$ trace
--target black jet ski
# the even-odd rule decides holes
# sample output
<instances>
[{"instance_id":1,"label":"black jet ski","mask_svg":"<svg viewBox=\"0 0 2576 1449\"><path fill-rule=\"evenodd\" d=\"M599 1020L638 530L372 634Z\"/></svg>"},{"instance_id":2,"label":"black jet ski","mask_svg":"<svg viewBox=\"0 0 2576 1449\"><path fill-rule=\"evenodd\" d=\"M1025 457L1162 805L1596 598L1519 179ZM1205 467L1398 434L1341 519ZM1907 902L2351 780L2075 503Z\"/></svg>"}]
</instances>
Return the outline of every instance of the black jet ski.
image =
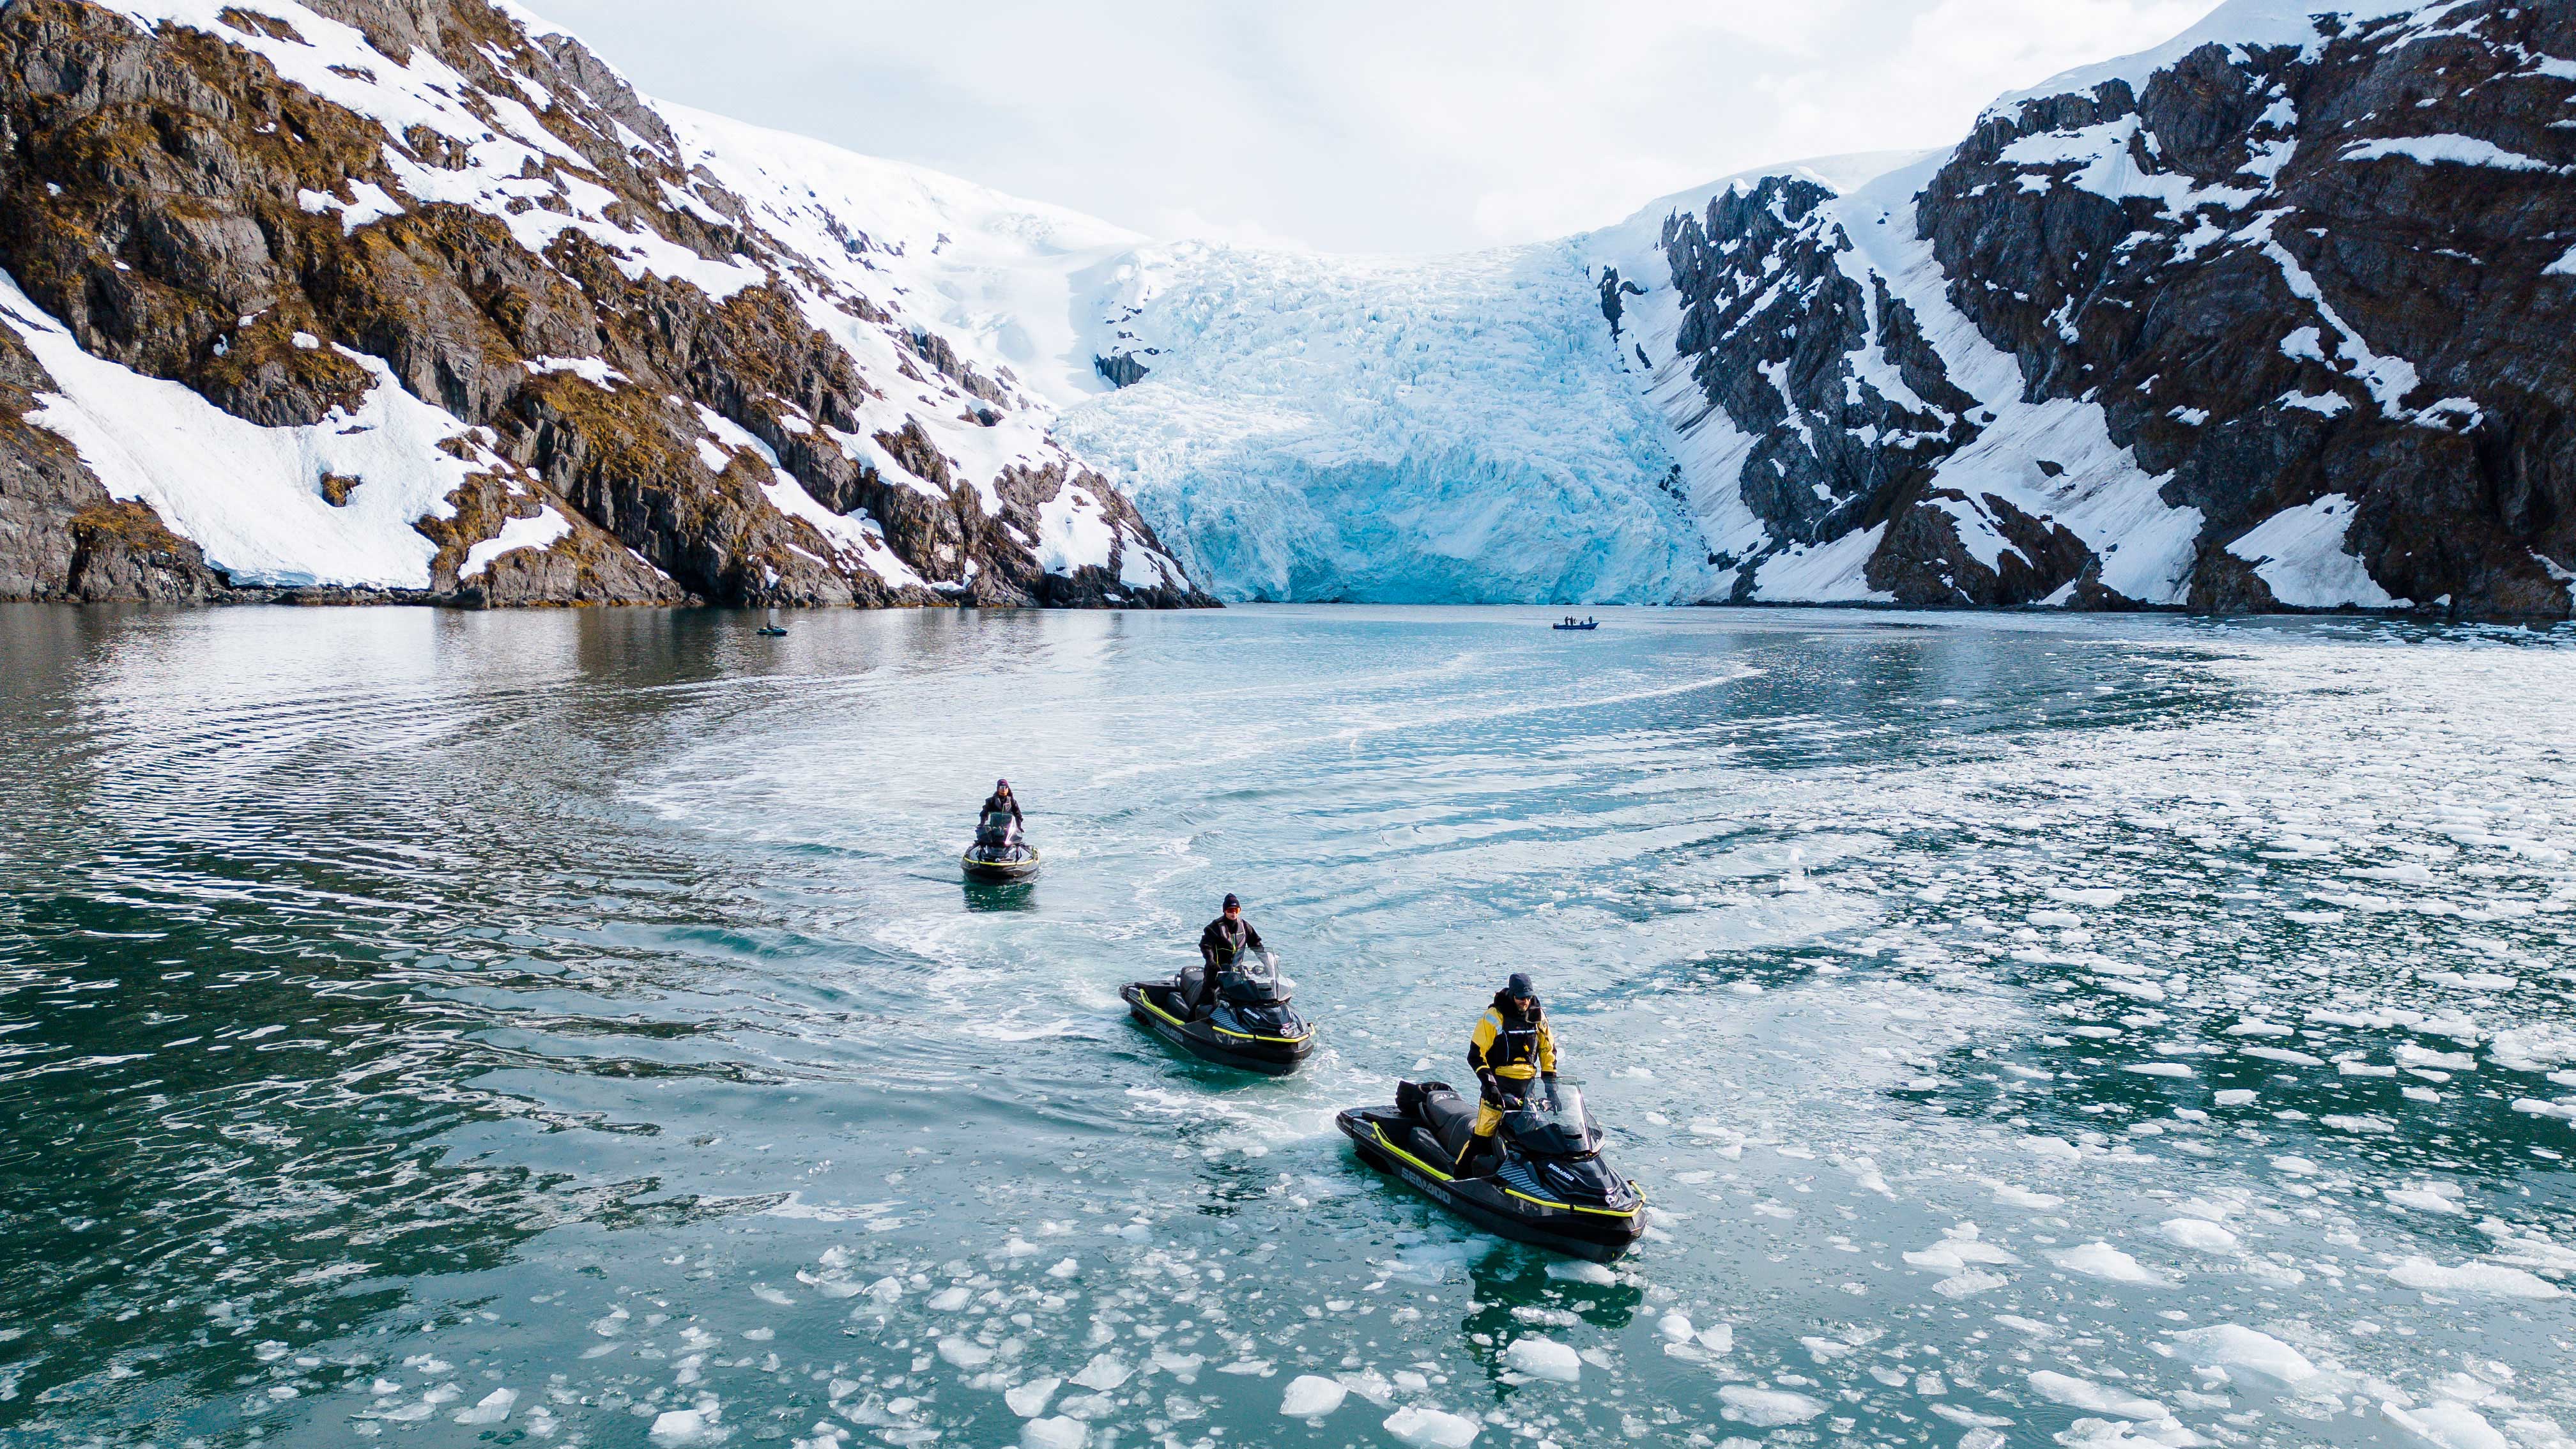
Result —
<instances>
[{"instance_id":1,"label":"black jet ski","mask_svg":"<svg viewBox=\"0 0 2576 1449\"><path fill-rule=\"evenodd\" d=\"M1172 981L1130 983L1121 993L1136 1020L1150 1030L1208 1062L1279 1077L1293 1072L1313 1052L1316 1032L1290 1006L1293 984L1280 974L1275 954L1265 951L1245 951L1220 969L1217 1004L1211 1014L1193 1020L1189 1003L1195 998L1205 965L1194 965Z\"/></svg>"},{"instance_id":2,"label":"black jet ski","mask_svg":"<svg viewBox=\"0 0 2576 1449\"><path fill-rule=\"evenodd\" d=\"M1505 1151L1498 1165L1486 1149L1481 1176L1459 1177L1454 1168L1473 1131L1479 1102L1439 1082L1400 1082L1395 1106L1346 1109L1336 1119L1364 1162L1381 1171L1392 1172L1480 1228L1511 1239L1594 1261L1609 1262L1623 1255L1643 1234L1645 1201L1641 1189L1612 1170L1599 1154L1605 1135L1585 1109L1579 1089L1567 1082L1544 1087L1505 1114L1499 1135Z\"/></svg>"},{"instance_id":3,"label":"black jet ski","mask_svg":"<svg viewBox=\"0 0 2576 1449\"><path fill-rule=\"evenodd\" d=\"M1015 883L1033 879L1041 868L1040 854L1026 842L1018 820L1005 811L983 814L974 843L965 851L961 862L968 879L991 883Z\"/></svg>"}]
</instances>

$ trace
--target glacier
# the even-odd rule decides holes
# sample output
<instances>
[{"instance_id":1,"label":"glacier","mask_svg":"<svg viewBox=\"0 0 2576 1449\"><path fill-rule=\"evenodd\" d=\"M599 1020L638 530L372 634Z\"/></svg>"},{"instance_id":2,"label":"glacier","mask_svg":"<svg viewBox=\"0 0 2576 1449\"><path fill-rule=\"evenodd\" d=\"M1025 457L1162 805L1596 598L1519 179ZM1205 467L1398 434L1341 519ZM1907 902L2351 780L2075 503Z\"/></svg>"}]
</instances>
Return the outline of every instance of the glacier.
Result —
<instances>
[{"instance_id":1,"label":"glacier","mask_svg":"<svg viewBox=\"0 0 2576 1449\"><path fill-rule=\"evenodd\" d=\"M1100 277L1099 316L1117 319L1119 350L1151 370L1143 381L1068 408L1056 437L1123 486L1185 566L1223 599L1391 602L1667 602L1698 597L1714 581L1685 501L1667 427L1625 373L1577 249L1564 243L1434 259L1332 257L1187 242L1136 251Z\"/></svg>"}]
</instances>

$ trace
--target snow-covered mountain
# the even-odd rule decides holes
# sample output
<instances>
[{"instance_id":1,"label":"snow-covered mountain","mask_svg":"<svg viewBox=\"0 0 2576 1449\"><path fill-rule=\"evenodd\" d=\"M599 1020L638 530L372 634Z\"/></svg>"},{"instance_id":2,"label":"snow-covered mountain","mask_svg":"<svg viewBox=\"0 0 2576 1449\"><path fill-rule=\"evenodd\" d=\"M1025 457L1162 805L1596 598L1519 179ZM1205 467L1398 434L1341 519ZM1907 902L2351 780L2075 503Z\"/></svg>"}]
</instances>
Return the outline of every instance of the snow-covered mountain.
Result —
<instances>
[{"instance_id":1,"label":"snow-covered mountain","mask_svg":"<svg viewBox=\"0 0 2576 1449\"><path fill-rule=\"evenodd\" d=\"M2576 455L2568 313L2576 288L2576 6L2476 0L2237 0L2158 51L2078 71L1998 102L1954 151L1779 167L1657 203L1621 226L1558 243L1433 262L1270 256L1197 245L1147 248L1114 272L1095 316L1116 332L1101 369L1133 386L1068 413L1057 435L1123 482L1199 576L1235 597L2042 604L2096 608L2425 608L2565 617L2576 568Z\"/></svg>"},{"instance_id":2,"label":"snow-covered mountain","mask_svg":"<svg viewBox=\"0 0 2576 1449\"><path fill-rule=\"evenodd\" d=\"M1139 239L944 179L655 106L573 39L498 0L9 0L0 19L0 596L173 598L403 596L485 603L682 600L793 604L1205 602L1118 490L1048 437L1060 396L1030 390L1012 362L1071 346L1054 259Z\"/></svg>"},{"instance_id":3,"label":"snow-covered mountain","mask_svg":"<svg viewBox=\"0 0 2576 1449\"><path fill-rule=\"evenodd\" d=\"M1955 149L1772 167L1665 199L1598 233L1452 258L1353 258L1146 239L1073 212L641 98L577 42L493 0L7 0L0 33L0 596L201 597L333 585L481 602L702 597L724 601L1186 603L1204 596L1386 601L1876 602L2117 608L2422 607L2563 618L2576 585L2576 442L2568 308L2576 298L2576 7L2501 0L2234 0L2173 44L2005 97Z\"/></svg>"}]
</instances>

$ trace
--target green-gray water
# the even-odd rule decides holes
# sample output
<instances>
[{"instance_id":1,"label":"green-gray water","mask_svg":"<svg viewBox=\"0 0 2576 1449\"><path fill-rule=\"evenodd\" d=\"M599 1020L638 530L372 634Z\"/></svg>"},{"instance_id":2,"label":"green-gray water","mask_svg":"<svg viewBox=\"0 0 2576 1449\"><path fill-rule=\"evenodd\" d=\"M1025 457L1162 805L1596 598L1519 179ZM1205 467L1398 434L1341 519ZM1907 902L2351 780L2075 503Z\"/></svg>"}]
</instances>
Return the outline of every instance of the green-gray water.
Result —
<instances>
[{"instance_id":1,"label":"green-gray water","mask_svg":"<svg viewBox=\"0 0 2576 1449\"><path fill-rule=\"evenodd\" d=\"M1539 610L1255 609L1186 615L825 614L767 641L735 615L254 610L163 613L0 608L0 1444L1074 1445L1707 1444L1720 1442L2565 1445L2576 1422L2576 797L2576 635L2313 624L1619 610L1597 635L1556 636ZM1465 1033L1508 970L1532 970L1625 1169L1657 1204L1650 1239L1610 1273L1479 1238L1353 1161L1330 1116L1415 1074L1462 1080ZM1257 1082L1179 1060L1124 1022L1117 985L1176 966L1224 891L1241 891L1329 1043L1300 1077ZM1048 874L1024 897L963 888L954 857L995 774L1021 787Z\"/></svg>"}]
</instances>

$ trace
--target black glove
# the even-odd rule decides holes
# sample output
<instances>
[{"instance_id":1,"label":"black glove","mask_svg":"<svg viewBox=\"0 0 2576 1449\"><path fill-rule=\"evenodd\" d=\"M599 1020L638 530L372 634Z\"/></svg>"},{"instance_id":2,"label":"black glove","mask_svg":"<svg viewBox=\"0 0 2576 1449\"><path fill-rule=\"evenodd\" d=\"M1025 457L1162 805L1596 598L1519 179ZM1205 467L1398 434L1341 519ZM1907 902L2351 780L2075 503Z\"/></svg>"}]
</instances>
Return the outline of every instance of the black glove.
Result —
<instances>
[{"instance_id":1,"label":"black glove","mask_svg":"<svg viewBox=\"0 0 2576 1449\"><path fill-rule=\"evenodd\" d=\"M1478 1074L1484 1100L1499 1107L1505 1099L1498 1078L1490 1071L1480 1070Z\"/></svg>"},{"instance_id":2,"label":"black glove","mask_svg":"<svg viewBox=\"0 0 2576 1449\"><path fill-rule=\"evenodd\" d=\"M1558 1082L1556 1072L1544 1072L1541 1077L1545 1086L1547 1099L1552 1105L1558 1101Z\"/></svg>"}]
</instances>

